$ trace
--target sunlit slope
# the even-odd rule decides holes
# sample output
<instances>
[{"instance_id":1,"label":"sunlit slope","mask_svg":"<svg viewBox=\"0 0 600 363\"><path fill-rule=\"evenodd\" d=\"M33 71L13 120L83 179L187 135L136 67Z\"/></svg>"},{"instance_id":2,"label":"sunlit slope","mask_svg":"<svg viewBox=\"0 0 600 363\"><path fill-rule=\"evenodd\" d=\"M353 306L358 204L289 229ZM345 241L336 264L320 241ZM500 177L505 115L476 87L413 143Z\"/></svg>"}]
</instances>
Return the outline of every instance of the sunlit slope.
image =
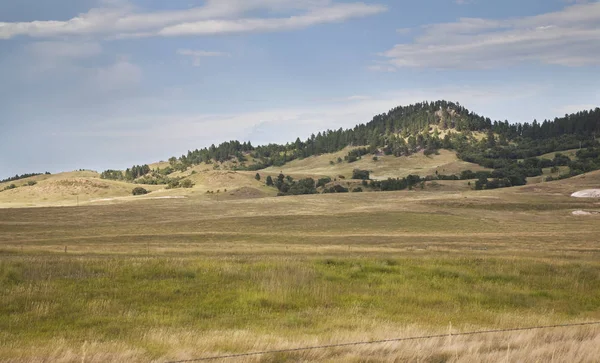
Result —
<instances>
[{"instance_id":1,"label":"sunlit slope","mask_svg":"<svg viewBox=\"0 0 600 363\"><path fill-rule=\"evenodd\" d=\"M254 196L260 195L269 196L276 194L275 189L265 185L265 180L255 180L256 172L249 172L225 170L208 170L205 165L200 165L181 173L177 173L171 174L175 177L179 176L191 180L194 184L193 190L199 192L211 192L230 193L243 188L246 194L250 194ZM236 193L239 195L245 194L243 193Z\"/></svg>"},{"instance_id":2,"label":"sunlit slope","mask_svg":"<svg viewBox=\"0 0 600 363\"><path fill-rule=\"evenodd\" d=\"M580 149L572 149L568 150L551 152L540 156L537 158L544 159L554 159L555 155L557 154L561 154L569 157L570 159L575 160L577 159L577 155L576 155L579 150Z\"/></svg>"},{"instance_id":3,"label":"sunlit slope","mask_svg":"<svg viewBox=\"0 0 600 363\"><path fill-rule=\"evenodd\" d=\"M587 189L600 189L600 170L565 179L549 182L544 182L536 184L523 186L515 190L521 193L535 193L554 194L568 196L575 192Z\"/></svg>"},{"instance_id":4,"label":"sunlit slope","mask_svg":"<svg viewBox=\"0 0 600 363\"><path fill-rule=\"evenodd\" d=\"M130 196L135 185L125 182L100 179L98 173L90 171L78 171L76 172L68 172L51 175L42 175L2 184L1 188L4 188L4 184L15 184L17 188L0 192L0 207L45 206L56 206L73 205L93 202L100 199L105 199ZM28 185L28 181L35 181L36 185ZM146 189L155 190L159 188L150 186Z\"/></svg>"},{"instance_id":5,"label":"sunlit slope","mask_svg":"<svg viewBox=\"0 0 600 363\"><path fill-rule=\"evenodd\" d=\"M338 158L344 159L350 149L348 148L336 153L320 155L290 162L283 166L266 168L263 172L276 173L283 172L283 174L328 176L335 177L342 175L347 178L351 178L353 169L371 170L371 179L382 179L404 177L411 174L423 176L433 175L437 172L444 175L458 174L465 170L477 171L486 169L476 164L465 162L458 159L455 152L446 150L440 150L438 155L425 156L422 152L406 157L384 156L377 156L377 160L373 160L373 155L365 155L359 160L352 163L338 162Z\"/></svg>"},{"instance_id":6,"label":"sunlit slope","mask_svg":"<svg viewBox=\"0 0 600 363\"><path fill-rule=\"evenodd\" d=\"M100 204L135 201L147 199L180 197L191 198L215 198L218 192L220 199L236 199L266 197L276 195L276 190L265 185L264 180L258 182L255 178L255 173L214 170L208 169L206 165L200 165L183 172L172 173L169 177L188 179L194 183L193 188L185 188L167 189L167 185L140 185L128 182L100 179L99 173L88 171L69 172L52 175L41 175L1 184L0 190L11 184L15 184L17 188L0 192L0 207L70 206L80 204ZM142 196L132 196L132 190L139 185L152 193ZM28 182L36 183L28 186Z\"/></svg>"}]
</instances>

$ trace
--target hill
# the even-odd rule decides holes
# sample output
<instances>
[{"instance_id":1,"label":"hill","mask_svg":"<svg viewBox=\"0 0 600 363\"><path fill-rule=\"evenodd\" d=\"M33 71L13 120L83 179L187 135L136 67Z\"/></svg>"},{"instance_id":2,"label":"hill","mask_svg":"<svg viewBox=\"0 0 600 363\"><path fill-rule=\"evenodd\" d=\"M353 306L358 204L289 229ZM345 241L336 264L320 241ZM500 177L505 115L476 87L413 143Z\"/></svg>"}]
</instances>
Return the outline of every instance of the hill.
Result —
<instances>
[{"instance_id":1,"label":"hill","mask_svg":"<svg viewBox=\"0 0 600 363\"><path fill-rule=\"evenodd\" d=\"M600 144L594 136L600 132L600 108L541 122L514 124L492 120L476 114L457 103L436 100L395 108L351 129L325 130L302 141L298 138L293 142L255 146L248 142L232 141L189 152L185 155L148 165L135 165L125 170L107 170L101 173L79 171L50 176L45 174L18 176L0 184L0 205L71 205L78 196L80 203L144 199L130 197L131 188L142 185L154 195L171 196L211 197L212 193L244 188L245 192L236 195L263 196L328 192L344 192L346 188L370 191L409 189L418 184L423 189L429 185L439 189L463 190L466 185L476 189L492 189L540 183L574 176L600 169ZM334 179L352 179L355 168L366 172L368 183L339 182ZM281 172L284 178L273 185L266 185L266 178L278 179ZM316 185L318 180L331 178L334 183ZM263 178L255 179L257 171Z\"/></svg>"},{"instance_id":2,"label":"hill","mask_svg":"<svg viewBox=\"0 0 600 363\"><path fill-rule=\"evenodd\" d=\"M0 192L0 206L9 207L40 206L50 206L73 205L91 202L96 199L122 197L131 195L132 185L124 182L100 179L98 173L90 171L78 171L74 172L68 172L52 175L41 175L10 182L0 184L0 188L4 188L12 183L18 187Z\"/></svg>"}]
</instances>

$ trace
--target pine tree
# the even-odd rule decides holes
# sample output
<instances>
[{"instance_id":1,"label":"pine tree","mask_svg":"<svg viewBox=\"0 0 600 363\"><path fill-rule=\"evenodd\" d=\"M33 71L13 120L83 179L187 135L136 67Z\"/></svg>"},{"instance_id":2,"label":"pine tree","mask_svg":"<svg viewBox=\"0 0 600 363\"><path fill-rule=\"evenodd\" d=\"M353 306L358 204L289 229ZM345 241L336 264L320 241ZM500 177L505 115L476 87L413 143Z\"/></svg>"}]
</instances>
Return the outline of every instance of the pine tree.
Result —
<instances>
[{"instance_id":1,"label":"pine tree","mask_svg":"<svg viewBox=\"0 0 600 363\"><path fill-rule=\"evenodd\" d=\"M271 176L267 176L266 181L266 185L268 186L272 186L274 185L273 180Z\"/></svg>"}]
</instances>

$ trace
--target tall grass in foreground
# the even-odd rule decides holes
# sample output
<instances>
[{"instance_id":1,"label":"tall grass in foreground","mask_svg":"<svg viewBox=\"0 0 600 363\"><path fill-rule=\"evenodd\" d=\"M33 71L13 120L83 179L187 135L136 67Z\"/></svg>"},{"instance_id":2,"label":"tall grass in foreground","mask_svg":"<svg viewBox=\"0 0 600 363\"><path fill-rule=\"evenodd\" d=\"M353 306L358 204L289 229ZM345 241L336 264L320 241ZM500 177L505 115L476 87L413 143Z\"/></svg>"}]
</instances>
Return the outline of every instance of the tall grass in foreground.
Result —
<instances>
[{"instance_id":1,"label":"tall grass in foreground","mask_svg":"<svg viewBox=\"0 0 600 363\"><path fill-rule=\"evenodd\" d=\"M137 360L191 357L197 355L237 352L356 340L385 338L447 331L449 326L460 330L484 327L510 327L582 320L600 319L600 262L535 261L515 258L299 258L201 258L78 258L48 257L16 257L0 260L0 359L29 361L48 356L60 361L102 360ZM541 361L553 356L557 360L590 361L598 351L599 329L583 328L551 331L521 333L496 337L454 338L450 341L399 343L253 358L248 361L323 360L388 361L394 357L400 360L449 361L497 360L501 355L518 362L520 357L538 356Z\"/></svg>"}]
</instances>

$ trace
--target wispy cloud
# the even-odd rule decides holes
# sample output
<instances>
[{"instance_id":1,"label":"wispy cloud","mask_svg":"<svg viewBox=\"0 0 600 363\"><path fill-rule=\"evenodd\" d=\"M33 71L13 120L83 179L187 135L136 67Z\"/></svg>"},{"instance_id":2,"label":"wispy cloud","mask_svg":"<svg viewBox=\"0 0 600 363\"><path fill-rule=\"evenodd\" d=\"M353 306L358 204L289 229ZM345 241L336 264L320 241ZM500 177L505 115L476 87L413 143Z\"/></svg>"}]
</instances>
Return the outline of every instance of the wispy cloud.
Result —
<instances>
[{"instance_id":1,"label":"wispy cloud","mask_svg":"<svg viewBox=\"0 0 600 363\"><path fill-rule=\"evenodd\" d=\"M579 66L600 64L600 2L572 5L560 11L533 16L501 20L478 18L463 18L456 22L430 25L423 27L423 33L411 43L399 44L382 54L390 67L405 67L478 69L505 66L524 62L550 64L566 66Z\"/></svg>"},{"instance_id":2,"label":"wispy cloud","mask_svg":"<svg viewBox=\"0 0 600 363\"><path fill-rule=\"evenodd\" d=\"M45 38L66 36L99 35L113 37L138 37L200 35L257 32L268 32L300 29L320 24L344 21L353 18L368 16L387 11L384 5L372 5L359 2L355 3L337 3L330 0L305 0L301 1L287 0L208 0L204 6L184 10L170 11L140 12L133 6L123 1L108 1L103 8L95 8L74 18L64 21L0 22L0 39L8 39L19 35ZM286 14L279 17L250 17L246 15L260 10L278 14Z\"/></svg>"}]
</instances>

